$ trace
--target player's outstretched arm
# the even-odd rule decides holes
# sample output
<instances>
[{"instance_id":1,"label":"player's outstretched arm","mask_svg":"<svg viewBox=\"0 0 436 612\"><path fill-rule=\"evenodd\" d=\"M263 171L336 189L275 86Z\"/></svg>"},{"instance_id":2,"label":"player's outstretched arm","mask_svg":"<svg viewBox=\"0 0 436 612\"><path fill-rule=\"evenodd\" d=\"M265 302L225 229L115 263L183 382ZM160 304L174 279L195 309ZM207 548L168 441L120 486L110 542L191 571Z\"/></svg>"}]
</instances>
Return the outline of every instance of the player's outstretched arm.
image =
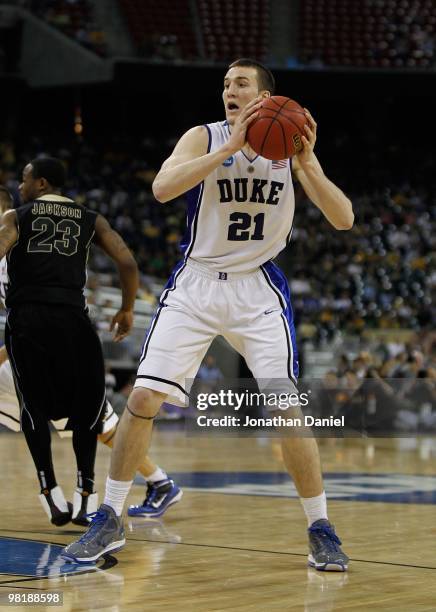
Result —
<instances>
[{"instance_id":1,"label":"player's outstretched arm","mask_svg":"<svg viewBox=\"0 0 436 612\"><path fill-rule=\"evenodd\" d=\"M213 153L207 153L209 137L206 126L196 126L184 134L177 144L172 154L163 164L153 183L153 194L158 201L164 203L173 199L188 191L197 185L229 156L223 151L217 151Z\"/></svg>"},{"instance_id":2,"label":"player's outstretched arm","mask_svg":"<svg viewBox=\"0 0 436 612\"><path fill-rule=\"evenodd\" d=\"M219 149L213 152L207 153L209 138L208 131L205 126L197 126L191 129L183 135L177 144L172 154L163 164L153 183L153 194L158 201L164 203L173 199L185 193L200 183L214 170L222 164L225 160L243 147L246 141L246 131L248 126L255 117L260 104L260 97L253 100L245 107L233 126L231 135L228 142Z\"/></svg>"},{"instance_id":3,"label":"player's outstretched arm","mask_svg":"<svg viewBox=\"0 0 436 612\"><path fill-rule=\"evenodd\" d=\"M98 215L95 226L96 243L117 265L122 293L122 304L120 309L115 315L112 320L110 330L115 330L114 341L118 342L129 334L133 325L133 311L135 299L139 284L139 279L138 268L135 260L129 249L120 235L112 229L108 222L102 215Z\"/></svg>"},{"instance_id":4,"label":"player's outstretched arm","mask_svg":"<svg viewBox=\"0 0 436 612\"><path fill-rule=\"evenodd\" d=\"M2 215L0 223L0 259L2 259L8 252L18 239L17 222L16 214L14 210L8 210Z\"/></svg>"},{"instance_id":5,"label":"player's outstretched arm","mask_svg":"<svg viewBox=\"0 0 436 612\"><path fill-rule=\"evenodd\" d=\"M317 124L305 108L310 126L306 124L306 136L301 137L304 145L302 151L294 156L292 165L294 173L301 184L306 194L311 200L323 213L329 222L338 230L347 230L352 228L354 221L354 216L351 202L341 189L327 178L313 150L316 140L316 134Z\"/></svg>"}]
</instances>

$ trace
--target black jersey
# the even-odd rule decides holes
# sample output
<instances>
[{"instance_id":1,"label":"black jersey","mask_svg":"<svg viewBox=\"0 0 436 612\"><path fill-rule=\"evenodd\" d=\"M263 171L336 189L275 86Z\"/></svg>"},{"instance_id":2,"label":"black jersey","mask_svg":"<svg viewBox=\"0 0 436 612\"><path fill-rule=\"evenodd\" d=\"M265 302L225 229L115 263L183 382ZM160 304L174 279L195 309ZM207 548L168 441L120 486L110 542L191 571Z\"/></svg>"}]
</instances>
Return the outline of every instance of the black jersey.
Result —
<instances>
[{"instance_id":1,"label":"black jersey","mask_svg":"<svg viewBox=\"0 0 436 612\"><path fill-rule=\"evenodd\" d=\"M56 195L46 195L16 209L18 228L18 240L7 255L8 265L9 286L6 297L6 306L11 307L27 302L54 303L85 307L85 299L83 291L86 281L86 267L90 245L94 235L97 213L89 210L70 199Z\"/></svg>"}]
</instances>

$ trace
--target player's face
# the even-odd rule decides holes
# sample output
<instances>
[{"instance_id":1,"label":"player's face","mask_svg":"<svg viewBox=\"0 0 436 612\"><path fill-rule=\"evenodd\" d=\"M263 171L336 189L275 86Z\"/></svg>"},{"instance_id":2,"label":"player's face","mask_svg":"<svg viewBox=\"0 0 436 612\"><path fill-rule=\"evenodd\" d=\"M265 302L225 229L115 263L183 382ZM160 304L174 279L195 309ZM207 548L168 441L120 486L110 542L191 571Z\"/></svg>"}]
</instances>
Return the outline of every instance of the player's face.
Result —
<instances>
[{"instance_id":1,"label":"player's face","mask_svg":"<svg viewBox=\"0 0 436 612\"><path fill-rule=\"evenodd\" d=\"M238 66L229 69L224 78L223 100L225 108L226 118L229 125L233 125L236 119L248 102L255 98L259 95L259 89L256 69L252 67L242 67Z\"/></svg>"},{"instance_id":2,"label":"player's face","mask_svg":"<svg viewBox=\"0 0 436 612\"><path fill-rule=\"evenodd\" d=\"M41 186L41 179L34 179L32 172L32 164L27 164L23 170L22 181L19 186L19 190L22 201L25 203L37 198L40 194Z\"/></svg>"}]
</instances>

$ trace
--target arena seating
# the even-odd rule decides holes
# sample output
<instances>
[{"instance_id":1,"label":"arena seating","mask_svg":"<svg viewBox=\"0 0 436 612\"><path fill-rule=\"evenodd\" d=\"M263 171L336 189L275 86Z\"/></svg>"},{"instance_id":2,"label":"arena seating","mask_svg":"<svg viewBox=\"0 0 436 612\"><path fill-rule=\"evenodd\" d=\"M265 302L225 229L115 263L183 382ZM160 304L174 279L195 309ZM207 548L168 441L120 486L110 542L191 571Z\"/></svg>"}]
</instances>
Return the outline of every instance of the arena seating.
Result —
<instances>
[{"instance_id":1,"label":"arena seating","mask_svg":"<svg viewBox=\"0 0 436 612\"><path fill-rule=\"evenodd\" d=\"M301 65L316 67L333 67L403 69L427 69L435 66L436 3L430 0L305 0L299 2L298 19L298 61ZM118 0L122 12L139 56L158 61L211 61L226 62L237 57L252 57L261 61L273 59L270 26L273 11L279 11L279 7L268 0L151 0ZM106 55L105 33L95 22L92 0L22 0L21 4L48 23L100 55Z\"/></svg>"},{"instance_id":2,"label":"arena seating","mask_svg":"<svg viewBox=\"0 0 436 612\"><path fill-rule=\"evenodd\" d=\"M300 3L299 44L299 58L301 63L320 67L327 66L386 68L427 68L434 65L435 55L436 4L431 0L319 0L305 0Z\"/></svg>"},{"instance_id":3,"label":"arena seating","mask_svg":"<svg viewBox=\"0 0 436 612\"><path fill-rule=\"evenodd\" d=\"M188 0L147 0L120 0L120 4L139 55L155 59L171 60L181 58L188 60L198 58L198 50L192 22L192 17L190 11L190 4Z\"/></svg>"},{"instance_id":4,"label":"arena seating","mask_svg":"<svg viewBox=\"0 0 436 612\"><path fill-rule=\"evenodd\" d=\"M282 259L289 276L295 316L303 334L317 343L333 340L339 332L359 336L369 329L387 330L407 328L416 330L432 328L431 297L436 281L431 265L432 238L435 234L435 220L429 211L436 192L430 164L427 174L414 181L412 168L408 185L400 175L395 180L387 175L385 187L375 186L381 181L368 175L365 186L350 192L356 213L355 227L344 235L331 228L317 208L311 204L298 188L295 223L289 255ZM181 256L178 245L185 230L186 203L180 197L168 206L157 206L151 192L151 184L156 172L151 150L159 151L160 158L165 158L172 146L172 142L163 140L150 145L150 150L134 149L131 142L125 150L96 151L88 145L68 158L71 178L66 193L106 216L134 251L140 268L153 294L158 295L161 289L152 285L150 278L166 279ZM17 171L36 151L21 152L12 143L0 142L0 166L3 170L2 182L15 191L19 178ZM90 260L91 269L99 274L113 275L114 271L99 251L95 250ZM48 146L46 150L61 157L64 153ZM40 142L37 151L45 150ZM146 309L143 313L148 316L151 311Z\"/></svg>"},{"instance_id":5,"label":"arena seating","mask_svg":"<svg viewBox=\"0 0 436 612\"><path fill-rule=\"evenodd\" d=\"M68 36L74 39L83 46L102 56L106 56L106 45L105 34L99 25L95 23L92 3L88 0L27 0L21 4L35 15Z\"/></svg>"},{"instance_id":6,"label":"arena seating","mask_svg":"<svg viewBox=\"0 0 436 612\"><path fill-rule=\"evenodd\" d=\"M227 61L239 56L248 56L261 60L266 58L269 53L270 17L270 0L197 0L193 6L186 0L175 2L168 0L150 0L145 3L140 0L119 0L139 54L153 59L171 60L184 59L182 60L203 59L221 61ZM197 22L199 30L194 29Z\"/></svg>"},{"instance_id":7,"label":"arena seating","mask_svg":"<svg viewBox=\"0 0 436 612\"><path fill-rule=\"evenodd\" d=\"M208 59L220 61L228 61L238 57L250 57L260 60L265 60L269 53L270 19L270 0L197 0L197 4L204 46L205 54Z\"/></svg>"}]
</instances>

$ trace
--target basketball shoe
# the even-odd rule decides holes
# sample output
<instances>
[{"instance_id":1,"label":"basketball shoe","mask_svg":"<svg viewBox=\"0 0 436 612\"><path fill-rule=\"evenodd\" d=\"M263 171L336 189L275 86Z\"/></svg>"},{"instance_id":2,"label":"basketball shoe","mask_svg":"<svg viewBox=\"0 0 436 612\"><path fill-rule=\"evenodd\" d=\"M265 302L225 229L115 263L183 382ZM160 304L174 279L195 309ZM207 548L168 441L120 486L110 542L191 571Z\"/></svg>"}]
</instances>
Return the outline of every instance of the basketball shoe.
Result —
<instances>
[{"instance_id":1,"label":"basketball shoe","mask_svg":"<svg viewBox=\"0 0 436 612\"><path fill-rule=\"evenodd\" d=\"M308 530L309 538L309 546L310 550L308 560L309 566L314 567L318 570L323 571L347 571L349 558L340 548L341 542L335 532L334 527L327 519L319 519L310 526Z\"/></svg>"},{"instance_id":2,"label":"basketball shoe","mask_svg":"<svg viewBox=\"0 0 436 612\"><path fill-rule=\"evenodd\" d=\"M43 489L39 497L41 504L52 524L58 526L62 526L70 522L72 515L72 504L66 500L61 487L57 485L50 490L48 489Z\"/></svg>"},{"instance_id":3,"label":"basketball shoe","mask_svg":"<svg viewBox=\"0 0 436 612\"><path fill-rule=\"evenodd\" d=\"M75 524L83 526L89 526L91 522L91 519L89 515L93 514L97 511L98 505L98 494L95 492L90 494L85 491L75 490L73 498L73 508L71 521Z\"/></svg>"},{"instance_id":4,"label":"basketball shoe","mask_svg":"<svg viewBox=\"0 0 436 612\"><path fill-rule=\"evenodd\" d=\"M148 483L147 487L146 496L142 505L132 505L128 507L128 516L140 516L154 518L161 517L170 506L178 502L182 498L183 494L182 490L170 478L152 483Z\"/></svg>"},{"instance_id":5,"label":"basketball shoe","mask_svg":"<svg viewBox=\"0 0 436 612\"><path fill-rule=\"evenodd\" d=\"M115 552L122 549L126 543L122 518L117 516L114 510L109 506L101 504L97 512L92 515L92 521L86 532L80 538L63 549L61 556L69 562L82 563L94 562L107 553L111 552Z\"/></svg>"}]
</instances>

